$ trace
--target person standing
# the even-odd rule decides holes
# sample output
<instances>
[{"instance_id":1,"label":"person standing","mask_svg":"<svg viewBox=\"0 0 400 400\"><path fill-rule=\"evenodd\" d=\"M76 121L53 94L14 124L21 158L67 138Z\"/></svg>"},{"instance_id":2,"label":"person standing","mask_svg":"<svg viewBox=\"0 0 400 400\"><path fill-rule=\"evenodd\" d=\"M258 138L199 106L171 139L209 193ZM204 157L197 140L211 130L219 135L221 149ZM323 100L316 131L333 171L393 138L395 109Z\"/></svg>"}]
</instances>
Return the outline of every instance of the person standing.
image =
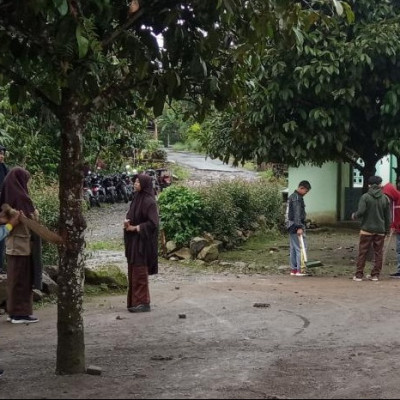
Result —
<instances>
[{"instance_id":1,"label":"person standing","mask_svg":"<svg viewBox=\"0 0 400 400\"><path fill-rule=\"evenodd\" d=\"M360 198L357 211L352 214L352 220L361 219L359 248L355 274L353 280L359 282L363 280L366 258L369 248L373 245L374 255L374 265L371 272L371 281L378 281L383 265L383 250L385 237L390 231L391 220L389 199L383 193L381 185L382 178L378 176L371 176L368 180L369 191L363 194Z\"/></svg>"},{"instance_id":2,"label":"person standing","mask_svg":"<svg viewBox=\"0 0 400 400\"><path fill-rule=\"evenodd\" d=\"M159 219L158 210L155 198L153 186L152 177L144 174L139 174L134 183L134 189L135 193L124 223L124 233L125 253L128 265L128 284L127 305L128 311L135 313L140 312L147 312L151 311L150 304L149 275L158 274L158 235Z\"/></svg>"},{"instance_id":3,"label":"person standing","mask_svg":"<svg viewBox=\"0 0 400 400\"><path fill-rule=\"evenodd\" d=\"M31 323L39 322L39 319L33 316L33 289L35 274L35 270L40 269L41 275L41 246L36 244L37 235L33 235L29 229L23 224L19 224L10 234L7 238L6 243L7 269L7 311L9 315L8 319L12 324ZM35 208L29 194L28 187L28 182L30 178L29 172L20 167L15 167L9 171L5 179L0 196L0 204L7 203L13 208L22 212L26 217L38 220L38 212Z\"/></svg>"},{"instance_id":4,"label":"person standing","mask_svg":"<svg viewBox=\"0 0 400 400\"><path fill-rule=\"evenodd\" d=\"M5 178L8 172L8 168L6 164L5 163L5 158L6 148L2 145L0 145L0 191L1 193L1 188ZM5 273L4 263L5 253L5 239L3 238L0 242L0 273Z\"/></svg>"},{"instance_id":5,"label":"person standing","mask_svg":"<svg viewBox=\"0 0 400 400\"><path fill-rule=\"evenodd\" d=\"M14 215L9 219L7 217L0 215L0 239L3 240L7 237L14 227L18 225L19 221L20 213L17 213ZM0 378L4 373L4 369L0 368Z\"/></svg>"},{"instance_id":6,"label":"person standing","mask_svg":"<svg viewBox=\"0 0 400 400\"><path fill-rule=\"evenodd\" d=\"M302 259L300 240L301 235L305 246L305 228L306 214L305 209L304 196L311 190L311 186L309 182L304 180L299 183L298 187L288 198L285 217L286 227L289 233L290 255L291 276L304 276L307 274L301 271Z\"/></svg>"},{"instance_id":7,"label":"person standing","mask_svg":"<svg viewBox=\"0 0 400 400\"><path fill-rule=\"evenodd\" d=\"M391 278L400 278L400 190L400 182L397 182L397 189L393 184L389 183L383 186L383 192L390 200L392 220L391 231L391 235L395 234L396 238L396 247L397 263L397 267L396 272L390 275Z\"/></svg>"}]
</instances>

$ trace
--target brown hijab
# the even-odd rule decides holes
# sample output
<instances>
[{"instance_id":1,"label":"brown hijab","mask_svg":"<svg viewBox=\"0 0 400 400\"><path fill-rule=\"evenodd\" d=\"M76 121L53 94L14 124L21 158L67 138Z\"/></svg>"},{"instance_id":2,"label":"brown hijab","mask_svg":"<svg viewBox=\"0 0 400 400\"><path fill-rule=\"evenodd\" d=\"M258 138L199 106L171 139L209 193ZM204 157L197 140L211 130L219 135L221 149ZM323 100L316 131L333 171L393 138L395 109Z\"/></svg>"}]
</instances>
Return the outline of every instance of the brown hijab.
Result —
<instances>
[{"instance_id":1,"label":"brown hijab","mask_svg":"<svg viewBox=\"0 0 400 400\"><path fill-rule=\"evenodd\" d=\"M0 205L6 203L16 210L22 210L27 217L30 217L34 213L35 209L32 201L29 195L28 186L28 182L30 178L29 172L20 167L15 167L9 171L4 180L0 197Z\"/></svg>"}]
</instances>

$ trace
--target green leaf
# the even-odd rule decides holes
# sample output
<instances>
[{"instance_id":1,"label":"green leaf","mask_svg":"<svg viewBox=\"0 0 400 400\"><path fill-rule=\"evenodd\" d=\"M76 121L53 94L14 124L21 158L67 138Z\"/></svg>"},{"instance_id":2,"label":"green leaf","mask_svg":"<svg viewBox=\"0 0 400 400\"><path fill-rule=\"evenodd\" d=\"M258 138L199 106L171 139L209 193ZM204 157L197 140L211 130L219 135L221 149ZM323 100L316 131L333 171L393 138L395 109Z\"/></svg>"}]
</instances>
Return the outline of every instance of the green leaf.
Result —
<instances>
[{"instance_id":1,"label":"green leaf","mask_svg":"<svg viewBox=\"0 0 400 400\"><path fill-rule=\"evenodd\" d=\"M82 26L80 25L78 25L76 29L76 36L78 47L79 54L79 58L84 58L86 55L88 51L89 47L89 40L85 37L82 34Z\"/></svg>"},{"instance_id":2,"label":"green leaf","mask_svg":"<svg viewBox=\"0 0 400 400\"><path fill-rule=\"evenodd\" d=\"M333 0L334 5L336 9L336 11L339 16L343 14L343 7L341 2L337 0Z\"/></svg>"},{"instance_id":3,"label":"green leaf","mask_svg":"<svg viewBox=\"0 0 400 400\"><path fill-rule=\"evenodd\" d=\"M68 12L68 4L67 0L53 0L54 5L56 6L58 10L61 15L61 16L65 16Z\"/></svg>"}]
</instances>

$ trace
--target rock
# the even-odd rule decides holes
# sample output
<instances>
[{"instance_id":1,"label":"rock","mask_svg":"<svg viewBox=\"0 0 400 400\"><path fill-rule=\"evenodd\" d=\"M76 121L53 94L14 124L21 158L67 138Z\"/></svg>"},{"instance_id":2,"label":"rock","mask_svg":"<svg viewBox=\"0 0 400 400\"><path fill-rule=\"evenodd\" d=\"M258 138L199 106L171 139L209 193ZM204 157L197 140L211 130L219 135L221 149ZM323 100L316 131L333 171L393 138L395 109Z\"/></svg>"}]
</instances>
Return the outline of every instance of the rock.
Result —
<instances>
[{"instance_id":1,"label":"rock","mask_svg":"<svg viewBox=\"0 0 400 400\"><path fill-rule=\"evenodd\" d=\"M59 269L58 265L44 265L43 267L43 271L55 282L57 282L58 277L59 273Z\"/></svg>"},{"instance_id":2,"label":"rock","mask_svg":"<svg viewBox=\"0 0 400 400\"><path fill-rule=\"evenodd\" d=\"M200 237L195 237L191 239L190 244L190 251L193 258L196 258L197 256L204 247L205 247L210 244L209 243L207 239Z\"/></svg>"},{"instance_id":3,"label":"rock","mask_svg":"<svg viewBox=\"0 0 400 400\"><path fill-rule=\"evenodd\" d=\"M101 375L102 371L102 369L101 367L90 365L92 366L87 367L86 372L88 374L93 375L97 375L97 376Z\"/></svg>"},{"instance_id":4,"label":"rock","mask_svg":"<svg viewBox=\"0 0 400 400\"><path fill-rule=\"evenodd\" d=\"M182 259L186 260L191 259L191 253L189 248L185 247L175 251L174 251L172 255L178 258L178 259Z\"/></svg>"},{"instance_id":5,"label":"rock","mask_svg":"<svg viewBox=\"0 0 400 400\"><path fill-rule=\"evenodd\" d=\"M45 273L43 273L42 276L42 278L43 292L50 295L56 295L58 292L58 284Z\"/></svg>"},{"instance_id":6,"label":"rock","mask_svg":"<svg viewBox=\"0 0 400 400\"><path fill-rule=\"evenodd\" d=\"M33 300L34 302L38 302L42 300L45 297L43 292L37 289L33 289Z\"/></svg>"},{"instance_id":7,"label":"rock","mask_svg":"<svg viewBox=\"0 0 400 400\"><path fill-rule=\"evenodd\" d=\"M201 250L202 251L198 254L197 258L206 262L210 262L218 259L219 255L218 244L212 244L208 246L207 246Z\"/></svg>"},{"instance_id":8,"label":"rock","mask_svg":"<svg viewBox=\"0 0 400 400\"><path fill-rule=\"evenodd\" d=\"M169 241L166 243L166 247L167 253L170 253L176 250L177 248L177 246L175 242L173 241Z\"/></svg>"}]
</instances>

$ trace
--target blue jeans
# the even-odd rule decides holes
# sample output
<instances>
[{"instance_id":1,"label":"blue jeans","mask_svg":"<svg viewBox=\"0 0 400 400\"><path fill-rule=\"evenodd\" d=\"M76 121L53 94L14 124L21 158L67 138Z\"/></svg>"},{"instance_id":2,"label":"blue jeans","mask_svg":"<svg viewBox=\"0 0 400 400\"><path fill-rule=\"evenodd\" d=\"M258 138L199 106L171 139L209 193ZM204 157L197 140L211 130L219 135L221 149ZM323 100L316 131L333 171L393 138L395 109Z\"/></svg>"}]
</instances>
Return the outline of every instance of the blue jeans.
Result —
<instances>
[{"instance_id":1,"label":"blue jeans","mask_svg":"<svg viewBox=\"0 0 400 400\"><path fill-rule=\"evenodd\" d=\"M292 270L302 271L301 270L301 250L299 238L297 234L298 233L289 233L290 253L290 266ZM305 247L306 248L307 248L306 243L306 238L304 232L303 234L303 239Z\"/></svg>"}]
</instances>

